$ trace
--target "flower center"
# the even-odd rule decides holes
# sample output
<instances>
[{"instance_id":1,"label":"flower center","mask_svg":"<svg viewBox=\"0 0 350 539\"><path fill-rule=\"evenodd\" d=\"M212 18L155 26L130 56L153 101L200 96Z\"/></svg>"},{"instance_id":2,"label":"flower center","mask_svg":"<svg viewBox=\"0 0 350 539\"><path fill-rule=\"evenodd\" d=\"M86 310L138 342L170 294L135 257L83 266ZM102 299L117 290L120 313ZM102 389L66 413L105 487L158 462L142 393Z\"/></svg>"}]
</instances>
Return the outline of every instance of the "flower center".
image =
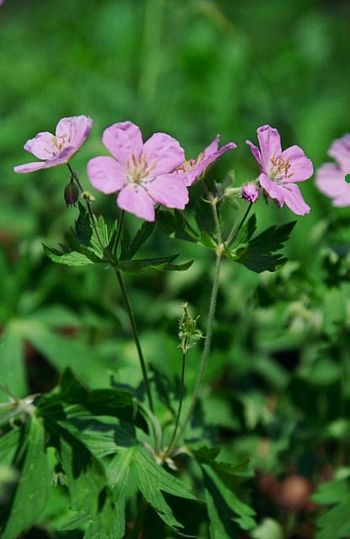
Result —
<instances>
[{"instance_id":1,"label":"flower center","mask_svg":"<svg viewBox=\"0 0 350 539\"><path fill-rule=\"evenodd\" d=\"M59 137L58 137L54 135L52 137L52 141L51 141L53 148L54 146L55 154L56 152L58 153L63 149L66 144L65 136Z\"/></svg>"},{"instance_id":2,"label":"flower center","mask_svg":"<svg viewBox=\"0 0 350 539\"><path fill-rule=\"evenodd\" d=\"M127 165L128 177L128 181L130 182L139 184L147 178L152 170L156 165L149 165L146 156L142 153L138 156L132 153L131 157L128 161Z\"/></svg>"},{"instance_id":3,"label":"flower center","mask_svg":"<svg viewBox=\"0 0 350 539\"><path fill-rule=\"evenodd\" d=\"M185 160L183 164L180 166L179 166L177 170L185 172L191 172L196 165L201 161L202 161L204 157L204 152L200 153L196 159L191 159Z\"/></svg>"},{"instance_id":4,"label":"flower center","mask_svg":"<svg viewBox=\"0 0 350 539\"><path fill-rule=\"evenodd\" d=\"M269 172L269 177L274 180L278 181L279 180L288 179L292 177L294 173L289 173L291 165L288 159L283 159L282 156L277 157L276 158L274 154L271 158L272 167Z\"/></svg>"}]
</instances>

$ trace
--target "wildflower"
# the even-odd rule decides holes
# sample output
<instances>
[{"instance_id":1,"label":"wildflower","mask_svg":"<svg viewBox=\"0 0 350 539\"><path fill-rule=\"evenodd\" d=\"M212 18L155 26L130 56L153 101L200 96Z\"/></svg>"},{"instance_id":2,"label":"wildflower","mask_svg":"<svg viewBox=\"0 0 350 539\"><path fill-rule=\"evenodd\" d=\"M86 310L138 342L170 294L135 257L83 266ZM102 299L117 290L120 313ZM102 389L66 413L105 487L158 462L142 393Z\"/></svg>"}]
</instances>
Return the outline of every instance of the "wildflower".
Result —
<instances>
[{"instance_id":1,"label":"wildflower","mask_svg":"<svg viewBox=\"0 0 350 539\"><path fill-rule=\"evenodd\" d=\"M177 140L164 133L154 133L144 144L140 128L131 122L127 121L114 124L106 129L103 134L103 143L113 156L99 156L90 160L87 167L87 171L91 184L98 190L106 194L118 193L117 204L122 209L148 221L155 221L155 216L154 206L158 203L170 208L184 209L188 201L188 190L176 172L177 167L184 161L184 151Z\"/></svg>"},{"instance_id":2,"label":"wildflower","mask_svg":"<svg viewBox=\"0 0 350 539\"><path fill-rule=\"evenodd\" d=\"M58 122L54 135L48 132L40 132L32 139L28 140L24 146L24 149L43 161L41 161L17 166L13 169L18 173L26 173L49 168L67 163L71 158L80 148L87 138L90 132L92 125L92 119L83 115L63 118Z\"/></svg>"},{"instance_id":3,"label":"wildflower","mask_svg":"<svg viewBox=\"0 0 350 539\"><path fill-rule=\"evenodd\" d=\"M264 191L282 207L285 203L295 214L304 215L310 211L310 207L306 204L296 183L306 180L312 176L313 172L313 166L311 160L306 157L304 151L299 147L295 145L283 151L282 152L280 137L278 130L267 125L258 128L257 133L259 144L259 148L249 141L246 141L259 164L261 168L258 180Z\"/></svg>"},{"instance_id":4,"label":"wildflower","mask_svg":"<svg viewBox=\"0 0 350 539\"><path fill-rule=\"evenodd\" d=\"M350 171L350 134L346 134L341 138L334 141L329 149L328 154L335 159L336 163L325 163L317 170L316 185L321 192L333 199L333 205L340 207L350 206L350 186L346 181L345 175L346 177Z\"/></svg>"},{"instance_id":5,"label":"wildflower","mask_svg":"<svg viewBox=\"0 0 350 539\"><path fill-rule=\"evenodd\" d=\"M251 182L244 185L243 184L242 191L242 198L243 198L252 203L254 203L257 199L259 195L259 191L257 186L255 183Z\"/></svg>"},{"instance_id":6,"label":"wildflower","mask_svg":"<svg viewBox=\"0 0 350 539\"><path fill-rule=\"evenodd\" d=\"M185 182L185 186L190 186L198 179L199 179L209 166L228 150L236 148L236 144L233 142L228 143L220 148L219 149L220 137L218 134L215 138L204 151L200 153L196 159L185 160L179 168L179 170Z\"/></svg>"}]
</instances>

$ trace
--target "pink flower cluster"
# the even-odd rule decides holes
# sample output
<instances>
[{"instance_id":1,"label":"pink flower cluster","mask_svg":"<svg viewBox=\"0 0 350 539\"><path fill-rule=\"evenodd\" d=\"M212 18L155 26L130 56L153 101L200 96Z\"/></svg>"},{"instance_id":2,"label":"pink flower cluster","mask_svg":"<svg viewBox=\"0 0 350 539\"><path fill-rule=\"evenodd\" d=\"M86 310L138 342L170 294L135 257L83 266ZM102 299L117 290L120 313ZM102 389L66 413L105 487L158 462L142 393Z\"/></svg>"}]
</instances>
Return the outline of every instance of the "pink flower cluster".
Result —
<instances>
[{"instance_id":1,"label":"pink flower cluster","mask_svg":"<svg viewBox=\"0 0 350 539\"><path fill-rule=\"evenodd\" d=\"M206 169L226 151L236 148L236 143L230 142L219 148L220 138L219 134L196 159L186 160L184 150L176 139L165 133L155 133L148 140L144 141L139 127L130 121L114 123L103 132L102 141L110 155L95 157L88 162L87 171L90 182L94 188L106 194L115 194L117 205L122 209L148 221L155 221L155 208L158 204L171 208L183 210L189 201L188 188L205 173ZM310 209L303 199L297 183L307 179L313 174L313 166L300 147L294 146L282 151L280 137L277 130L266 125L257 130L259 148L247 140L253 154L260 166L260 173L258 179L243 186L241 193L243 198L253 203L257 200L261 189L281 206L285 204L295 213L301 215L308 213ZM48 168L67 163L80 148L89 135L92 125L92 120L84 115L60 119L54 135L48 132L42 132L26 142L24 148L41 160L15 167L16 172L25 173Z\"/></svg>"},{"instance_id":2,"label":"pink flower cluster","mask_svg":"<svg viewBox=\"0 0 350 539\"><path fill-rule=\"evenodd\" d=\"M350 206L350 185L345 180L345 176L350 173L350 134L346 134L341 138L334 141L331 146L328 152L328 156L335 158L335 163L325 163L318 169L316 179L316 185L320 191L331 198L334 206L341 207Z\"/></svg>"}]
</instances>

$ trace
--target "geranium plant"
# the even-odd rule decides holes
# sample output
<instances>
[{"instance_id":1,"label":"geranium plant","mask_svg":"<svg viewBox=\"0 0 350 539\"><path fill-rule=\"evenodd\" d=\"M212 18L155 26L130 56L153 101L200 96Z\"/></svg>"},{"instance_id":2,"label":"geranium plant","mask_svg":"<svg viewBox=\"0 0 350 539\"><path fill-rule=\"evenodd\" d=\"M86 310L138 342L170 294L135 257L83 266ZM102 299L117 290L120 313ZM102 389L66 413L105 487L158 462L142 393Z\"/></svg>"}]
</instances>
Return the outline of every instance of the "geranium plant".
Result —
<instances>
[{"instance_id":1,"label":"geranium plant","mask_svg":"<svg viewBox=\"0 0 350 539\"><path fill-rule=\"evenodd\" d=\"M253 272L276 271L287 260L280 252L295 225L294 221L259 232L252 208L263 197L302 216L310 211L297 184L310 178L313 172L312 163L297 145L282 151L279 132L267 125L258 129L259 148L248 142L260 169L258 177L234 186L227 180L214 183L206 178L207 169L217 158L237 146L232 141L219 148L220 135L195 159L186 160L182 145L169 134L156 133L144 141L139 127L129 121L115 123L104 130L102 140L109 154L92 158L87 164L87 178L97 192L116 197L115 220L111 223L95 212L95 198L101 195L88 191L86 181L70 161L89 135L93 123L87 116L60 119L55 134L43 132L27 142L24 148L42 161L17 166L15 170L20 174L62 165L67 166L68 180L64 193L65 202L76 207L77 214L73 233L67 243L56 248L44 245L45 253L53 262L69 266L95 266L112 271L120 289L139 361L142 383L137 387L131 387L128 380L111 381L111 385L95 389L80 377L73 362L62 374L59 385L52 392L19 397L8 392L8 400L1 405L1 426L0 451L5 461L14 463L20 472L17 487L9 498L3 515L1 535L2 539L14 539L39 521L47 509L55 488L65 492L59 531L76 533L85 538L163 538L177 535L219 539L255 529L256 523L245 485L253 473L248 462L226 462L220 459L220 448L214 444L206 425L197 416L211 350L216 307L223 259L240 264ZM138 273L140 281L144 270L185 272L196 260L181 260L181 254L173 254L171 247L173 237L211 250L213 257L213 273L203 285L209 289L207 320L199 319L186 302L178 316L179 383L176 391L170 378L162 385L144 352L127 284L127 273ZM145 259L138 254L157 228L168 236L169 255ZM194 387L186 382L186 365L194 347L202 349ZM130 235L128 223L131 214L142 220L136 233ZM165 405L172 421L164 421L161 410Z\"/></svg>"}]
</instances>

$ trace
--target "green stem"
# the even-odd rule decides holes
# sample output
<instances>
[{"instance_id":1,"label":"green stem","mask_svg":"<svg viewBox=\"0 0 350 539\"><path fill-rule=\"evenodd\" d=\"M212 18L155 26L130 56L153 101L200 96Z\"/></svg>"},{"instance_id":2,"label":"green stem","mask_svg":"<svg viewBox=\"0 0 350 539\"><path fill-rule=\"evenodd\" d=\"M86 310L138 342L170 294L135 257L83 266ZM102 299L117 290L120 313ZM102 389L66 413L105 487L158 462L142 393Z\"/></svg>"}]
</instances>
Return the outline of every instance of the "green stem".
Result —
<instances>
[{"instance_id":1,"label":"green stem","mask_svg":"<svg viewBox=\"0 0 350 539\"><path fill-rule=\"evenodd\" d=\"M139 539L139 536L142 528L142 524L148 507L148 502L142 496L142 500L140 506L139 512L137 516L136 520L130 534L130 539Z\"/></svg>"},{"instance_id":2,"label":"green stem","mask_svg":"<svg viewBox=\"0 0 350 539\"><path fill-rule=\"evenodd\" d=\"M234 242L243 226L247 218L252 207L253 202L250 202L238 226L237 226L235 222L225 242L225 245L227 249L233 242Z\"/></svg>"},{"instance_id":3,"label":"green stem","mask_svg":"<svg viewBox=\"0 0 350 539\"><path fill-rule=\"evenodd\" d=\"M113 250L116 256L117 256L117 251L119 243L121 236L122 231L124 222L125 212L126 211L122 210L120 216L120 218L118 224L118 228Z\"/></svg>"},{"instance_id":4,"label":"green stem","mask_svg":"<svg viewBox=\"0 0 350 539\"><path fill-rule=\"evenodd\" d=\"M113 266L114 271L118 281L119 286L121 290L125 305L128 315L134 339L138 354L143 377L145 385L146 392L149 404L150 409L154 414L154 408L152 396L149 383L146 364L140 342L135 318L128 296L122 276L121 272L117 267Z\"/></svg>"},{"instance_id":5,"label":"green stem","mask_svg":"<svg viewBox=\"0 0 350 539\"><path fill-rule=\"evenodd\" d=\"M218 249L216 260L214 276L212 289L208 316L206 330L206 336L203 351L201 357L199 370L193 395L191 404L179 433L174 442L175 443L176 439L182 436L186 429L192 417L197 402L207 366L211 346L213 325L214 321L219 287L220 274L222 255L221 251Z\"/></svg>"},{"instance_id":6,"label":"green stem","mask_svg":"<svg viewBox=\"0 0 350 539\"><path fill-rule=\"evenodd\" d=\"M122 276L120 270L115 265L115 263L107 251L106 254L117 278L118 283L121 290L125 305L128 315L130 324L132 331L135 344L137 350L141 368L150 410L154 413L153 399L151 394L147 371L146 363L143 354L138 334L135 317L129 300ZM106 252L106 246L104 246L97 229L95 221L95 216L92 210L91 203L87 200L85 200L90 219L100 245L103 252ZM81 192L83 192L83 188L77 175L71 167L69 163L67 163L68 168L72 176L76 182ZM124 212L122 212L117 236L116 247L120 237L124 216Z\"/></svg>"},{"instance_id":7,"label":"green stem","mask_svg":"<svg viewBox=\"0 0 350 539\"><path fill-rule=\"evenodd\" d=\"M179 425L182 408L184 395L185 375L185 370L187 350L187 339L185 341L182 353L182 364L181 373L180 386L179 403L177 415L174 429L172 437L168 447L164 454L163 460L165 460L171 452L175 444L177 437L177 433Z\"/></svg>"}]
</instances>

